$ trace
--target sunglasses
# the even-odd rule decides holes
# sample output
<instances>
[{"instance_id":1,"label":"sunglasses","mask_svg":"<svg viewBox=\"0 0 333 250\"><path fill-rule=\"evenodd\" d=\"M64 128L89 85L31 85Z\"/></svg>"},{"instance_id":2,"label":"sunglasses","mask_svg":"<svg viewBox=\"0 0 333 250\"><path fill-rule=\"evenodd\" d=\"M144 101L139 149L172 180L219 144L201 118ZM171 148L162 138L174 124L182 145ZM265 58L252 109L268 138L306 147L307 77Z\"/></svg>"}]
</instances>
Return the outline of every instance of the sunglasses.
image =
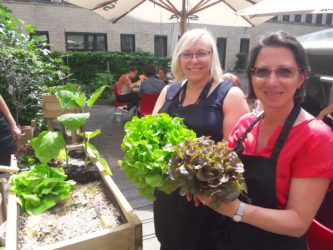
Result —
<instances>
[{"instance_id":1,"label":"sunglasses","mask_svg":"<svg viewBox=\"0 0 333 250\"><path fill-rule=\"evenodd\" d=\"M300 69L299 69L291 67L280 67L275 70L272 70L268 68L264 67L256 67L252 69L251 68L252 75L258 78L267 78L270 76L271 72L275 72L276 76L280 78L291 78L295 76L296 72L302 70Z\"/></svg>"}]
</instances>

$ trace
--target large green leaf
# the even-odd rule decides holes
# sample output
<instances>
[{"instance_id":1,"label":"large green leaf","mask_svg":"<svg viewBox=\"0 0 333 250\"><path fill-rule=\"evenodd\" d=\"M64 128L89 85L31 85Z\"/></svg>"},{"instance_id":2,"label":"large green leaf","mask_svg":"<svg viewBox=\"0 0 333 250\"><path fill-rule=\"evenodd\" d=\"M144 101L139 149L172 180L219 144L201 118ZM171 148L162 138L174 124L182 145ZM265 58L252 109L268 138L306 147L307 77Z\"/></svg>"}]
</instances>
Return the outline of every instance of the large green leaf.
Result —
<instances>
[{"instance_id":1,"label":"large green leaf","mask_svg":"<svg viewBox=\"0 0 333 250\"><path fill-rule=\"evenodd\" d=\"M96 130L92 132L88 131L90 132L81 133L81 136L84 136L88 141L89 143L89 140L100 134L101 134L101 130L100 129L96 129Z\"/></svg>"},{"instance_id":2,"label":"large green leaf","mask_svg":"<svg viewBox=\"0 0 333 250\"><path fill-rule=\"evenodd\" d=\"M42 163L45 163L54 158L58 156L60 151L65 148L65 142L63 136L60 132L46 131L44 131L40 133L38 137L32 138L30 142L34 150L36 155Z\"/></svg>"},{"instance_id":3,"label":"large green leaf","mask_svg":"<svg viewBox=\"0 0 333 250\"><path fill-rule=\"evenodd\" d=\"M58 117L57 120L62 123L65 127L71 130L75 130L81 127L86 124L86 122L90 115L89 113L67 113L69 114L65 114Z\"/></svg>"},{"instance_id":4,"label":"large green leaf","mask_svg":"<svg viewBox=\"0 0 333 250\"><path fill-rule=\"evenodd\" d=\"M81 93L76 91L62 90L58 90L56 93L56 95L59 101L62 108L83 108L85 103L86 99L85 93Z\"/></svg>"},{"instance_id":5,"label":"large green leaf","mask_svg":"<svg viewBox=\"0 0 333 250\"><path fill-rule=\"evenodd\" d=\"M91 106L93 106L95 102L103 92L107 86L103 86L99 88L91 95L91 96L87 102L88 107L91 108L93 107Z\"/></svg>"}]
</instances>

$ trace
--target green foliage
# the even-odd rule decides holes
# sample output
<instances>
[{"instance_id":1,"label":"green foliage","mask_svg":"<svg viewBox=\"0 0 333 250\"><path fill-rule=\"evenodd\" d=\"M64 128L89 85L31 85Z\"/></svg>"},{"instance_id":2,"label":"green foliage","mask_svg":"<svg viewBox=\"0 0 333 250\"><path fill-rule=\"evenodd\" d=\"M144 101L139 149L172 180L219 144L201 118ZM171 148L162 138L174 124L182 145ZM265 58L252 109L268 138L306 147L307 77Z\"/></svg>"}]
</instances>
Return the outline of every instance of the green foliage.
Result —
<instances>
[{"instance_id":1,"label":"green foliage","mask_svg":"<svg viewBox=\"0 0 333 250\"><path fill-rule=\"evenodd\" d=\"M36 155L42 163L46 163L52 159L56 158L65 147L65 141L63 136L62 133L58 132L48 131L42 131L39 135L38 137L35 137L31 139L30 143L34 150Z\"/></svg>"},{"instance_id":2,"label":"green foliage","mask_svg":"<svg viewBox=\"0 0 333 250\"><path fill-rule=\"evenodd\" d=\"M82 128L83 132L81 135L87 152L88 147L95 155L95 160L99 160L103 166L106 173L111 175L111 171L106 160L101 156L96 148L90 143L90 139L100 134L100 130L96 130L93 132L87 132L84 130L84 126L87 120L91 115L88 113L79 113L75 114L71 113L67 113L58 117L58 121L64 125L67 129L76 130ZM61 90L57 91L56 95L60 103L63 108L73 108L77 107L82 108L86 105L90 108L92 108L97 99L102 95L107 86L101 86L87 99L84 92L76 92L65 90ZM86 158L85 162L89 161L88 160L88 155L85 151Z\"/></svg>"},{"instance_id":3,"label":"green foliage","mask_svg":"<svg viewBox=\"0 0 333 250\"><path fill-rule=\"evenodd\" d=\"M237 58L234 70L237 72L240 72L245 70L246 66L248 53L238 53L236 56Z\"/></svg>"},{"instance_id":4,"label":"green foliage","mask_svg":"<svg viewBox=\"0 0 333 250\"><path fill-rule=\"evenodd\" d=\"M40 162L37 157L36 158L33 148L32 149L31 145L23 145L15 152L15 156L18 161L17 164L19 168L23 170L30 169L31 167L32 166L37 164L40 163Z\"/></svg>"},{"instance_id":5,"label":"green foliage","mask_svg":"<svg viewBox=\"0 0 333 250\"><path fill-rule=\"evenodd\" d=\"M122 170L126 172L126 177L135 184L140 194L145 196L149 199L154 200L153 192L155 188L162 188L167 177L167 164L174 151L168 146L172 145L176 145L188 139L195 137L195 132L186 128L183 123L183 119L177 117L173 118L166 114L159 114L156 116L148 115L141 118L135 117L129 122L125 123L125 135L120 149L125 152L124 160L118 162Z\"/></svg>"},{"instance_id":6,"label":"green foliage","mask_svg":"<svg viewBox=\"0 0 333 250\"><path fill-rule=\"evenodd\" d=\"M26 24L22 20L16 19L10 15L10 9L0 5L0 83L0 93L4 98L8 105L15 115L15 119L21 124L28 124L34 118L38 108L38 98L41 94L41 86L46 85L50 82L58 81L61 65L61 59L57 58L52 58L45 42L34 35L31 39L30 35L35 33L35 29L32 25ZM21 115L23 110L25 115Z\"/></svg>"},{"instance_id":7,"label":"green foliage","mask_svg":"<svg viewBox=\"0 0 333 250\"><path fill-rule=\"evenodd\" d=\"M173 191L180 187L180 195L186 195L187 193L198 194L202 194L211 198L211 202L210 206L218 208L221 200L231 201L236 199L242 191L246 191L246 184L243 177L244 167L242 163L235 152L230 149L226 141L216 143L207 137L203 137L187 140L179 145L174 146L175 153L168 164L168 168L169 176L167 188Z\"/></svg>"},{"instance_id":8,"label":"green foliage","mask_svg":"<svg viewBox=\"0 0 333 250\"><path fill-rule=\"evenodd\" d=\"M58 121L64 125L67 128L71 130L74 130L78 129L86 124L86 122L90 115L89 113L66 113L68 114L64 114L58 117Z\"/></svg>"},{"instance_id":9,"label":"green foliage","mask_svg":"<svg viewBox=\"0 0 333 250\"><path fill-rule=\"evenodd\" d=\"M99 51L90 52L90 51L79 52L73 51L68 52L67 65L71 70L78 82L82 83L90 88L95 88L90 86L95 84L95 80L99 73L108 72L112 75L112 82L107 84L108 85L118 80L121 74L128 72L128 66L134 65L138 67L139 74L142 74L144 72L144 68L146 64L153 64L156 68L163 67L167 68L172 58L166 57L155 57L152 53L139 50L132 53L117 52Z\"/></svg>"},{"instance_id":10,"label":"green foliage","mask_svg":"<svg viewBox=\"0 0 333 250\"><path fill-rule=\"evenodd\" d=\"M58 98L60 105L63 109L76 108L84 107L86 101L86 97L85 93L76 91L62 90L58 90L56 93L56 97Z\"/></svg>"},{"instance_id":11,"label":"green foliage","mask_svg":"<svg viewBox=\"0 0 333 250\"><path fill-rule=\"evenodd\" d=\"M43 163L35 166L29 171L24 171L17 175L13 175L10 181L10 190L16 194L18 198L18 201L24 211L31 215L34 214L39 214L44 212L69 196L75 184L73 180L65 181L67 177L62 168L52 168Z\"/></svg>"},{"instance_id":12,"label":"green foliage","mask_svg":"<svg viewBox=\"0 0 333 250\"><path fill-rule=\"evenodd\" d=\"M48 86L43 86L43 90L42 88L43 93L48 93L54 95L55 95L57 91L61 90L65 90L73 92L78 91L80 90L81 86L73 83L67 83L66 85Z\"/></svg>"},{"instance_id":13,"label":"green foliage","mask_svg":"<svg viewBox=\"0 0 333 250\"><path fill-rule=\"evenodd\" d=\"M87 99L86 94L83 92L74 91L66 90L59 90L55 93L60 103L61 107L66 109L69 108L83 108L86 104L89 108L93 108L92 107L98 98L102 95L103 91L108 87L106 86L102 86L99 88Z\"/></svg>"},{"instance_id":14,"label":"green foliage","mask_svg":"<svg viewBox=\"0 0 333 250\"><path fill-rule=\"evenodd\" d=\"M114 75L109 73L110 72L100 72L102 73L97 73L96 76L89 85L86 86L88 93L92 93L93 92L97 89L102 86L107 86L105 90L101 96L101 98L106 99L107 99L111 102L109 103L113 103L114 99L114 96L112 90L112 84L117 81L117 80Z\"/></svg>"}]
</instances>

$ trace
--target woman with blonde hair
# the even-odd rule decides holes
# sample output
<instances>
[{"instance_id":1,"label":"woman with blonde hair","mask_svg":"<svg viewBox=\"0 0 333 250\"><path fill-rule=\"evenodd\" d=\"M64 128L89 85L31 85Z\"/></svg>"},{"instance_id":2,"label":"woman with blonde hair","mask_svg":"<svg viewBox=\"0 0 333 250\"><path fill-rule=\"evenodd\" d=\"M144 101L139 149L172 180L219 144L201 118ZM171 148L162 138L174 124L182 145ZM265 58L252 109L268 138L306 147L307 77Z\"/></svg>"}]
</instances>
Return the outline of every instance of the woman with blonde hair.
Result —
<instances>
[{"instance_id":1,"label":"woman with blonde hair","mask_svg":"<svg viewBox=\"0 0 333 250\"><path fill-rule=\"evenodd\" d=\"M240 117L249 111L244 95L240 88L234 87L231 81L222 81L222 72L219 60L215 41L210 33L203 29L194 29L184 33L177 45L173 55L171 69L177 83L166 86L161 92L154 109L153 114L165 112L171 115L184 118L185 125L194 130L198 137L203 135L210 136L215 142L226 138ZM156 235L161 244L161 250L216 250L219 230L218 220L219 216L215 211L211 211L204 206L196 207L187 201L185 197L180 196L177 189L174 193L167 195L157 190L155 194L157 198L154 204L154 218Z\"/></svg>"}]
</instances>

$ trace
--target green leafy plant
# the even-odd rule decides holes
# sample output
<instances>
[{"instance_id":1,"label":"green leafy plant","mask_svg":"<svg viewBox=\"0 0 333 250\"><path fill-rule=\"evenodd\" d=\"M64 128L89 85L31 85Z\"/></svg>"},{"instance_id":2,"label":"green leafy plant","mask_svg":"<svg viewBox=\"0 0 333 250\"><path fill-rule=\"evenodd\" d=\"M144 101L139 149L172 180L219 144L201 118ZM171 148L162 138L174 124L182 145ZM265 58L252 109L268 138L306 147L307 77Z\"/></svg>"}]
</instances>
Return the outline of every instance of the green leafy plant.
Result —
<instances>
[{"instance_id":1,"label":"green leafy plant","mask_svg":"<svg viewBox=\"0 0 333 250\"><path fill-rule=\"evenodd\" d=\"M36 36L30 36L35 33L35 27L11 16L10 10L6 7L0 5L0 91L12 111L17 122L22 125L22 123L28 124L31 120L35 118L35 115L38 110L38 98L41 93L41 86L46 85L51 82L56 82L59 78L59 72L61 72L61 58L52 58L50 50L46 48L46 43Z\"/></svg>"},{"instance_id":2,"label":"green leafy plant","mask_svg":"<svg viewBox=\"0 0 333 250\"><path fill-rule=\"evenodd\" d=\"M37 157L36 157L33 149L30 144L29 144L21 146L15 153L15 156L17 160L17 164L20 169L23 170L30 169L31 167L32 166L37 164L40 163L40 162Z\"/></svg>"},{"instance_id":3,"label":"green leafy plant","mask_svg":"<svg viewBox=\"0 0 333 250\"><path fill-rule=\"evenodd\" d=\"M47 93L55 95L57 91L61 90L65 90L72 91L72 92L79 91L81 87L80 85L72 83L68 83L64 85L50 86L44 86L42 90L43 90L43 93Z\"/></svg>"},{"instance_id":4,"label":"green leafy plant","mask_svg":"<svg viewBox=\"0 0 333 250\"><path fill-rule=\"evenodd\" d=\"M228 143L224 140L217 143L207 137L203 137L192 139L172 147L175 151L168 165L168 169L169 177L167 181L169 184L168 186L172 192L178 188L181 195L188 193L197 194L202 194L211 198L211 202L210 206L218 208L221 200L225 200L229 201L234 200L238 197L241 192L246 191L246 184L243 176L244 168L243 164L234 151L228 147Z\"/></svg>"},{"instance_id":5,"label":"green leafy plant","mask_svg":"<svg viewBox=\"0 0 333 250\"><path fill-rule=\"evenodd\" d=\"M42 131L38 137L31 139L31 144L37 156L42 163L46 163L52 159L57 159L61 160L65 157L67 163L68 161L68 156L66 144L62 132ZM102 132L98 129L92 132L85 132L84 127L90 115L89 113L68 113L58 117L58 121L63 124L65 128L72 130L82 129L82 135L85 153L85 165L87 166L89 160L87 150L90 149L94 154L94 160L100 161L103 166L106 173L111 175L111 171L106 160L100 155L98 151L90 142L90 140ZM86 105L91 108L107 86L102 86L91 95L88 100L84 92L80 92L67 90L57 90L56 95L62 108L82 108Z\"/></svg>"},{"instance_id":6,"label":"green leafy plant","mask_svg":"<svg viewBox=\"0 0 333 250\"><path fill-rule=\"evenodd\" d=\"M45 164L40 164L34 166L31 170L22 172L16 175L13 175L10 181L10 190L16 193L19 203L24 211L31 215L32 214L39 214L44 212L69 196L75 184L76 183L72 180L65 181L67 177L62 168L54 168L50 167Z\"/></svg>"},{"instance_id":7,"label":"green leafy plant","mask_svg":"<svg viewBox=\"0 0 333 250\"><path fill-rule=\"evenodd\" d=\"M73 130L82 129L83 131L81 134L83 140L86 158L85 159L87 165L88 157L87 150L89 149L93 152L95 156L95 160L100 161L104 168L107 174L111 174L111 171L108 165L106 160L102 157L98 151L90 142L90 140L102 132L98 129L92 132L87 132L83 129L86 122L90 115L89 113L75 113L77 114L68 113L58 117L58 121L62 123L66 128ZM97 89L87 100L87 98L84 92L77 92L65 90L61 90L57 91L56 95L59 101L62 108L79 108L83 109L86 104L90 109L91 109L98 98L102 95L103 91L108 87L106 86L102 86Z\"/></svg>"},{"instance_id":8,"label":"green leafy plant","mask_svg":"<svg viewBox=\"0 0 333 250\"><path fill-rule=\"evenodd\" d=\"M167 177L167 164L171 157L174 151L169 145L176 145L188 139L195 137L195 132L187 128L183 123L183 119L177 117L173 118L166 114L163 113L156 116L148 115L141 118L135 117L130 121L125 124L125 135L121 147L121 148L125 153L124 159L117 162L126 173L126 177L135 184L140 194L145 196L151 200L155 199L153 192L155 188L163 190L164 183Z\"/></svg>"},{"instance_id":9,"label":"green leafy plant","mask_svg":"<svg viewBox=\"0 0 333 250\"><path fill-rule=\"evenodd\" d=\"M35 137L30 140L30 143L33 148L35 152L35 154L42 163L46 163L52 159L58 157L62 150L66 149L66 144L62 133L57 131L56 132L52 131L42 131L39 135L38 137Z\"/></svg>"}]
</instances>

